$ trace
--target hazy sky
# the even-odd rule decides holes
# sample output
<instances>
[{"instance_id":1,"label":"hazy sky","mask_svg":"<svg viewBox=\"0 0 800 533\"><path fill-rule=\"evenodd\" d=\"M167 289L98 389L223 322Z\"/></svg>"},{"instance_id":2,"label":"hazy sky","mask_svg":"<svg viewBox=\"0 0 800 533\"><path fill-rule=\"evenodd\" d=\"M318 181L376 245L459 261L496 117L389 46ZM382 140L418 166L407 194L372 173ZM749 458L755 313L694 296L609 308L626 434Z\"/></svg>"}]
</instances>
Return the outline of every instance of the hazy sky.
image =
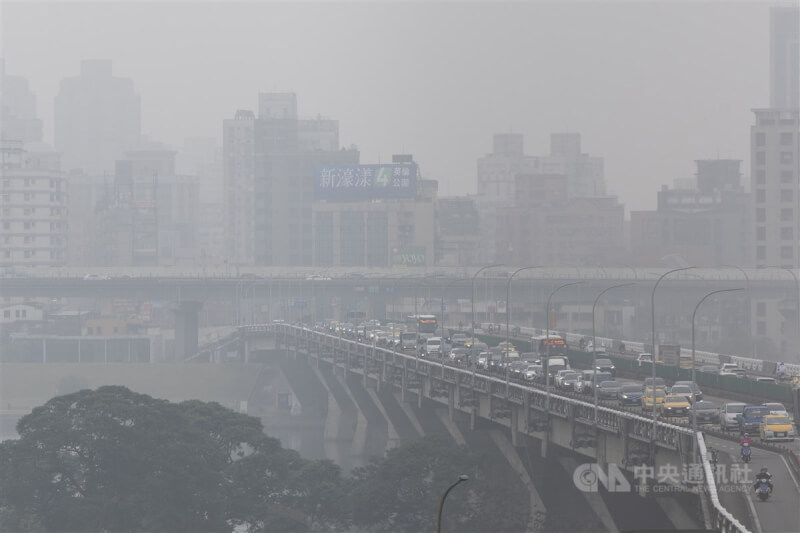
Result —
<instances>
[{"instance_id":1,"label":"hazy sky","mask_svg":"<svg viewBox=\"0 0 800 533\"><path fill-rule=\"evenodd\" d=\"M582 133L584 152L605 157L608 191L619 196L629 210L655 208L656 191L675 178L692 176L695 158L740 158L745 176L749 176L749 130L753 108L768 106L769 2L607 2L350 2L173 2L74 3L12 2L2 0L2 50L8 74L26 76L38 98L39 117L45 121L45 140L52 143L53 100L61 78L78 74L81 58L112 58L115 75L132 78L142 99L143 130L150 138L179 146L185 137L214 136L221 141L222 119L232 117L236 109L256 109L258 91L296 91L300 115L338 118L342 145L357 144L363 164L389 160L392 153L413 153L426 177L439 180L441 196L475 193L476 159L491 150L493 132L524 132L527 154L547 154L550 132L576 131Z\"/></svg>"}]
</instances>

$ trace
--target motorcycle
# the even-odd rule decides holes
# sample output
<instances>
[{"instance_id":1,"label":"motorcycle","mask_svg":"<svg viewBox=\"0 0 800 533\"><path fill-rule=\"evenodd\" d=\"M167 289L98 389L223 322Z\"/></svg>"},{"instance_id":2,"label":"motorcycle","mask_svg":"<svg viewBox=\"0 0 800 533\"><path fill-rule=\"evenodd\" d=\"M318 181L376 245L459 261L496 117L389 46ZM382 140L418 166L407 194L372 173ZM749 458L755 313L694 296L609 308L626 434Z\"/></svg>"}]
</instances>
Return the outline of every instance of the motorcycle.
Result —
<instances>
[{"instance_id":1,"label":"motorcycle","mask_svg":"<svg viewBox=\"0 0 800 533\"><path fill-rule=\"evenodd\" d=\"M751 459L751 448L749 443L746 443L742 445L741 452L741 456L744 463L749 463Z\"/></svg>"},{"instance_id":2,"label":"motorcycle","mask_svg":"<svg viewBox=\"0 0 800 533\"><path fill-rule=\"evenodd\" d=\"M761 501L766 501L770 497L771 493L769 486L766 481L760 481L756 492L758 496Z\"/></svg>"}]
</instances>

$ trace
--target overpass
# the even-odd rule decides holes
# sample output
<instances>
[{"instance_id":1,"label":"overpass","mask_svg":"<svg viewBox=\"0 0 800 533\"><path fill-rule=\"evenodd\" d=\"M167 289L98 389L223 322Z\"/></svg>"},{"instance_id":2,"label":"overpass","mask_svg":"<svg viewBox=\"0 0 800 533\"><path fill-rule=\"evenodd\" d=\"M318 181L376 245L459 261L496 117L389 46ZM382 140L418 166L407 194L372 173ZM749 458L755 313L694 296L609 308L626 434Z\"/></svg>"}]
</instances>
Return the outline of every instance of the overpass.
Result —
<instances>
[{"instance_id":1,"label":"overpass","mask_svg":"<svg viewBox=\"0 0 800 533\"><path fill-rule=\"evenodd\" d=\"M181 353L188 357L194 354L198 314L207 301L229 305L232 325L269 321L274 317L300 322L311 323L322 317L331 317L344 321L349 313L395 321L417 310L439 314L442 308L447 323L470 322L472 306L483 321L504 322L508 271L481 278L479 288L473 299L473 278L464 268L428 272L411 269L377 269L362 273L347 271L330 273L334 277L308 276L302 270L258 269L233 277L199 271L141 270L105 279L86 280L74 271L54 269L41 270L31 269L27 277L7 277L2 280L2 294L7 297L76 298L124 298L136 301L159 301L168 303L175 316ZM509 305L516 324L533 326L547 321L544 303L551 289L563 283L581 281L581 285L560 294L558 305L569 309L567 329L584 332L591 329L586 317L591 315L591 301L598 289L620 282L635 284L614 296L621 301L610 309L604 336L644 341L651 336L650 289L663 271L654 269L615 269L543 268L531 270L514 279L514 297ZM662 285L658 301L659 334L671 341L687 337L687 306L701 289L745 287L749 290L730 296L731 305L721 314L713 332L727 340L733 355L752 357L753 300L774 301L781 319L788 324L800 319L800 287L781 269L738 271L734 269L696 269L689 272L677 273ZM797 353L787 353L783 360L790 362L797 358ZM600 315L601 326L607 319Z\"/></svg>"},{"instance_id":2,"label":"overpass","mask_svg":"<svg viewBox=\"0 0 800 533\"><path fill-rule=\"evenodd\" d=\"M603 406L596 409L591 403L407 354L301 327L283 325L243 326L240 331L246 361L288 352L297 361L303 361L329 392L329 407L325 427L325 453L339 462L367 452L381 453L403 441L409 426L417 428L417 435L425 431L416 420L425 413L440 410L442 422L456 442L467 441L471 432L487 431L530 494L530 526L543 523L550 506L537 472L531 470L520 450L537 449L540 461L555 461L578 484L600 473L623 471L628 484L617 479L628 494L615 493L613 475L611 491L576 491L606 530L618 530L630 526L615 505L625 500L625 507L655 505L680 528L706 527L720 531L745 531L753 521L742 502L746 491L722 496L737 505L740 518L725 508L719 494L702 433L694 434L691 429ZM788 530L794 530L791 498L800 496L796 490L785 487L787 500L779 505L787 510ZM689 473L666 480L642 474L667 471ZM696 448L699 460L692 459ZM586 469L596 469L584 477Z\"/></svg>"}]
</instances>

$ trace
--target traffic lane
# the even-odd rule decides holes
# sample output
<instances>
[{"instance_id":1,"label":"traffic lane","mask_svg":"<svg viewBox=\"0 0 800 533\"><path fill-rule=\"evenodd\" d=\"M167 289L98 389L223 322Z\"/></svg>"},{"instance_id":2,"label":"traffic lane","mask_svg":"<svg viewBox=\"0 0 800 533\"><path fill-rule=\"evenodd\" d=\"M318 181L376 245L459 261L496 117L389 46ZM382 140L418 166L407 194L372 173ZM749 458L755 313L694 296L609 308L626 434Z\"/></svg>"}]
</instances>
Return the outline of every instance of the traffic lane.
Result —
<instances>
[{"instance_id":1,"label":"traffic lane","mask_svg":"<svg viewBox=\"0 0 800 533\"><path fill-rule=\"evenodd\" d=\"M729 443L723 440L706 437L707 447L718 450L718 472L717 477L718 497L721 504L726 509L750 531L759 533L754 516L754 508L748 497L746 486L733 482L733 476L729 474L735 471L733 465L737 463L738 456L734 454L732 450L727 449Z\"/></svg>"},{"instance_id":2,"label":"traffic lane","mask_svg":"<svg viewBox=\"0 0 800 533\"><path fill-rule=\"evenodd\" d=\"M740 459L740 450L737 444L711 437L707 440L715 448L730 455L731 460L736 459L740 467L749 466L750 470L746 477L746 482L740 483L740 487L745 492L756 515L756 530L765 533L787 533L800 531L800 487L781 455L756 448L752 449L751 462L745 466ZM756 497L753 490L756 475L762 467L766 467L772 475L773 493L769 500L763 502ZM737 517L743 513L739 512L735 513Z\"/></svg>"}]
</instances>

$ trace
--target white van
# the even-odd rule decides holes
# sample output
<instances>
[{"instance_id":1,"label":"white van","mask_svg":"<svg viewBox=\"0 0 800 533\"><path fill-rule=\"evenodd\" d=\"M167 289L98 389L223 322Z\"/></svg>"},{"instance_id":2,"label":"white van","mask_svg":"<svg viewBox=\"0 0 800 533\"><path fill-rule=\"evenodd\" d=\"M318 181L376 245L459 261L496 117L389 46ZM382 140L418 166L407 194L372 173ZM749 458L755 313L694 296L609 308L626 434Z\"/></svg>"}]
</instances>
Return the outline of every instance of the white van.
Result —
<instances>
[{"instance_id":1,"label":"white van","mask_svg":"<svg viewBox=\"0 0 800 533\"><path fill-rule=\"evenodd\" d=\"M414 332L404 332L400 334L401 342L401 349L406 350L414 350L417 348L418 340L418 335Z\"/></svg>"},{"instance_id":2,"label":"white van","mask_svg":"<svg viewBox=\"0 0 800 533\"><path fill-rule=\"evenodd\" d=\"M425 341L424 350L424 355L429 356L441 356L442 352L442 337L430 337Z\"/></svg>"}]
</instances>

